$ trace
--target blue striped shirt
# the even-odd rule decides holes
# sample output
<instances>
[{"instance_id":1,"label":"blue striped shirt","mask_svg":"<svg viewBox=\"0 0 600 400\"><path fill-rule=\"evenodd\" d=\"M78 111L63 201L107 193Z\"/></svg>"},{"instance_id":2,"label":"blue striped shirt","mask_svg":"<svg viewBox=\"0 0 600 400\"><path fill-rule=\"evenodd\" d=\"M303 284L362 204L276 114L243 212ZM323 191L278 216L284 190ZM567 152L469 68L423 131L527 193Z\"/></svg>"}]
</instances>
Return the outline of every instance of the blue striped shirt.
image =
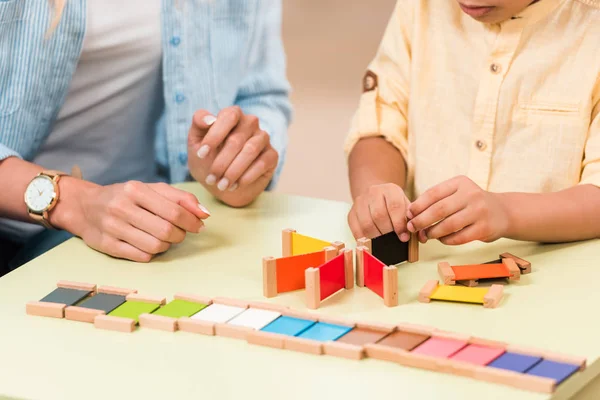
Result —
<instances>
[{"instance_id":1,"label":"blue striped shirt","mask_svg":"<svg viewBox=\"0 0 600 400\"><path fill-rule=\"evenodd\" d=\"M221 109L233 105L239 105L245 113L255 115L260 119L261 128L270 134L272 144L281 157L270 187L274 187L286 157L287 131L291 116L288 84L285 73L285 58L281 36L281 0L162 0L163 91L165 105L156 130L157 163L165 169L169 182L181 182L187 179L187 135L193 113L199 109L206 109L215 114ZM82 48L86 21L86 0L68 0L59 26L51 36L46 37L52 13L48 0L0 0L0 160L13 155L31 161L49 134L64 101Z\"/></svg>"}]
</instances>

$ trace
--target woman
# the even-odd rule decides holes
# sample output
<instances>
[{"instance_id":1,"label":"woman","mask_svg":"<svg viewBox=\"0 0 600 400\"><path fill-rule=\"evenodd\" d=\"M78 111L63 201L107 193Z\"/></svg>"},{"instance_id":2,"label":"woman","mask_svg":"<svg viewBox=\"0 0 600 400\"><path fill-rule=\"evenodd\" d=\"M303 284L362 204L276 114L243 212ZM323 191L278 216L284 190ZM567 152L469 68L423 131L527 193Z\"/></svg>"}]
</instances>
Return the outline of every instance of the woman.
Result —
<instances>
[{"instance_id":1,"label":"woman","mask_svg":"<svg viewBox=\"0 0 600 400\"><path fill-rule=\"evenodd\" d=\"M190 194L165 185L194 178L221 201L237 208L246 205L275 184L283 163L290 112L284 53L280 35L281 3L276 0L125 0L54 0L50 1L0 0L0 180L2 187L0 210L0 253L12 269L72 234L81 237L90 247L116 257L145 262L182 240L188 232L197 233L210 213ZM72 171L72 176L60 176L51 170ZM80 170L84 179L77 179Z\"/></svg>"}]
</instances>

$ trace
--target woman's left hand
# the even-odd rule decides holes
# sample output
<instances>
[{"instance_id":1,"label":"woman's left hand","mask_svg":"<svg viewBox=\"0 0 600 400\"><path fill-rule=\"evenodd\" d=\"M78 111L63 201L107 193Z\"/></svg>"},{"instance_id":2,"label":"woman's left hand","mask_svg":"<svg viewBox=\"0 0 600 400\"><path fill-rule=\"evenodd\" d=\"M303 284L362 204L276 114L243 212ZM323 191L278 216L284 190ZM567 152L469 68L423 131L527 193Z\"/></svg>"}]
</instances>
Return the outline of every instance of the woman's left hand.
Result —
<instances>
[{"instance_id":1,"label":"woman's left hand","mask_svg":"<svg viewBox=\"0 0 600 400\"><path fill-rule=\"evenodd\" d=\"M505 236L509 223L507 210L499 195L485 191L466 176L458 176L435 186L426 191L414 202L409 206L407 229L411 232L419 232L418 237L423 244L429 239L436 239L447 245L458 245L477 240L485 242L491 242Z\"/></svg>"}]
</instances>

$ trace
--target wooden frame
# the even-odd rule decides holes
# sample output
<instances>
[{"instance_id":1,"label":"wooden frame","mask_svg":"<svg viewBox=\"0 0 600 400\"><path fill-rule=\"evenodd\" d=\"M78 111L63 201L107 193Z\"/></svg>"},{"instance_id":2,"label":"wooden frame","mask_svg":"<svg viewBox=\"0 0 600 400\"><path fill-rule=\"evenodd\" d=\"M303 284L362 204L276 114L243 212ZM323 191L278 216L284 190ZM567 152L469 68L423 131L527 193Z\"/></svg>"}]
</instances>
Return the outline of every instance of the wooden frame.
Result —
<instances>
[{"instance_id":1,"label":"wooden frame","mask_svg":"<svg viewBox=\"0 0 600 400\"><path fill-rule=\"evenodd\" d=\"M408 250L408 258L402 262L406 261L410 263L418 262L419 256L419 243L418 238L416 233L411 233L410 238L407 244ZM367 248L370 253L376 257L378 256L374 254L372 241L376 239L362 238L357 239L357 247L363 247Z\"/></svg>"},{"instance_id":2,"label":"wooden frame","mask_svg":"<svg viewBox=\"0 0 600 400\"><path fill-rule=\"evenodd\" d=\"M306 303L308 308L313 309L317 309L322 301L326 300L321 298L321 267L312 267L305 270ZM344 283L340 289L352 289L354 285L353 272L353 251L350 249L340 249L338 255L343 255Z\"/></svg>"},{"instance_id":3,"label":"wooden frame","mask_svg":"<svg viewBox=\"0 0 600 400\"><path fill-rule=\"evenodd\" d=\"M442 282L446 285L454 285L457 283L471 287L477 286L479 279L496 279L505 278L511 281L516 281L520 280L521 270L512 258L502 258L502 264L506 270L502 272L490 273L490 270L495 269L498 264L484 264L464 265L452 266L447 262L442 262L438 263L438 273ZM462 272L463 276L468 268L468 279L457 279L456 273Z\"/></svg>"},{"instance_id":4,"label":"wooden frame","mask_svg":"<svg viewBox=\"0 0 600 400\"><path fill-rule=\"evenodd\" d=\"M484 308L496 308L502 299L503 297L503 285L492 285L484 296L483 301L479 304L483 304ZM429 280L423 287L419 293L418 298L418 302L428 303L431 301L431 297L436 291L440 285L437 280ZM446 301L461 301L459 300L449 299ZM479 288L472 288L475 290L479 290ZM444 298L439 300L445 300ZM463 288L466 289L471 289L469 288Z\"/></svg>"},{"instance_id":5,"label":"wooden frame","mask_svg":"<svg viewBox=\"0 0 600 400\"><path fill-rule=\"evenodd\" d=\"M383 294L384 304L389 307L393 307L398 305L398 270L396 266L383 266ZM365 287L365 266L364 257L366 252L370 254L369 247L360 245L356 250L356 265L357 263L356 274L357 286L361 287ZM370 245L368 239L359 239L359 244L363 244Z\"/></svg>"}]
</instances>

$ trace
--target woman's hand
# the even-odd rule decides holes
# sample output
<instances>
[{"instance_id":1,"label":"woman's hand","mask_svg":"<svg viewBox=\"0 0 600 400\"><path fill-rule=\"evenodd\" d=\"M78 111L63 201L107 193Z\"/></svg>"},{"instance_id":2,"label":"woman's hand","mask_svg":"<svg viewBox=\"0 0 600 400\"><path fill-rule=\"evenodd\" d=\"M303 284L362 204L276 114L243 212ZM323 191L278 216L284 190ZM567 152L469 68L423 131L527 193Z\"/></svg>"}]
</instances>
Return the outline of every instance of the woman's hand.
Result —
<instances>
[{"instance_id":1,"label":"woman's hand","mask_svg":"<svg viewBox=\"0 0 600 400\"><path fill-rule=\"evenodd\" d=\"M260 129L258 118L252 115L245 115L238 106L234 106L223 109L216 118L203 109L194 114L188 137L188 162L191 175L214 195L226 203L233 206L245 206L255 199L266 187L275 173L279 157L275 149L271 146L269 134Z\"/></svg>"},{"instance_id":2,"label":"woman's hand","mask_svg":"<svg viewBox=\"0 0 600 400\"><path fill-rule=\"evenodd\" d=\"M92 183L65 177L61 182L61 199L52 213L50 222L66 229L83 239L87 245L97 250L115 257L141 262L149 262L154 255L167 251L172 244L183 242L187 232L197 233L204 227L203 220L209 217L208 211L200 204L194 195L162 183L148 184L134 181L106 186L99 186Z\"/></svg>"}]
</instances>

